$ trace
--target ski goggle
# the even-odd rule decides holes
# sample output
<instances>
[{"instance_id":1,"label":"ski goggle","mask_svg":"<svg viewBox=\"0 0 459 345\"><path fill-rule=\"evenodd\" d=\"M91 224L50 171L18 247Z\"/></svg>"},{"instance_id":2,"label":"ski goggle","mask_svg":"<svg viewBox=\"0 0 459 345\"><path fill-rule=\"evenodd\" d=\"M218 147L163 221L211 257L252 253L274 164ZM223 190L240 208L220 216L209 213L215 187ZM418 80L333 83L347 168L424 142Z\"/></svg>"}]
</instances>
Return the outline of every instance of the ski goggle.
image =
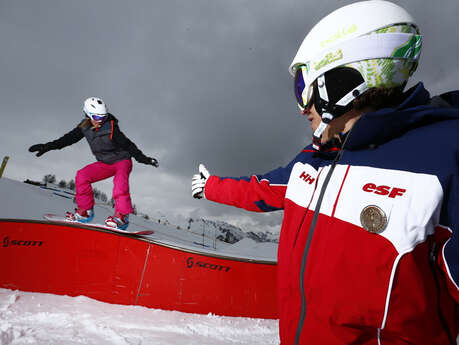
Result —
<instances>
[{"instance_id":1,"label":"ski goggle","mask_svg":"<svg viewBox=\"0 0 459 345\"><path fill-rule=\"evenodd\" d=\"M297 102L301 110L305 110L309 106L311 106L311 102L313 94L313 85L307 81L308 69L306 65L300 65L296 70L294 80L294 91Z\"/></svg>"},{"instance_id":2,"label":"ski goggle","mask_svg":"<svg viewBox=\"0 0 459 345\"><path fill-rule=\"evenodd\" d=\"M90 113L85 114L91 119L94 121L98 122L102 121L106 118L106 114L100 114Z\"/></svg>"}]
</instances>

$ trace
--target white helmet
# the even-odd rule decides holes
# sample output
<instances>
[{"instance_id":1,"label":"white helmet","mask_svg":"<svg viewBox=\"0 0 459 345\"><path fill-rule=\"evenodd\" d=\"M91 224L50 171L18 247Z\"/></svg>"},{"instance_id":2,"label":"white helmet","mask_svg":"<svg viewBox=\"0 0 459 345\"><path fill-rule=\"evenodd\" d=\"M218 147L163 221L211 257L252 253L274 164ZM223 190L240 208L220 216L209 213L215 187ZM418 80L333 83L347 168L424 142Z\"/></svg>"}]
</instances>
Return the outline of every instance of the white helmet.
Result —
<instances>
[{"instance_id":1,"label":"white helmet","mask_svg":"<svg viewBox=\"0 0 459 345\"><path fill-rule=\"evenodd\" d=\"M99 98L95 97L90 97L84 101L83 110L86 115L91 119L95 121L100 121L104 119L108 112L107 107L103 100Z\"/></svg>"},{"instance_id":2,"label":"white helmet","mask_svg":"<svg viewBox=\"0 0 459 345\"><path fill-rule=\"evenodd\" d=\"M317 92L323 101L324 109L316 109L322 117L322 123L314 134L313 144L320 149L320 138L327 125L333 118L341 115L352 108L352 100L372 87L404 87L408 79L416 69L421 51L422 39L412 16L400 6L385 0L370 0L355 3L345 6L331 13L316 24L306 36L289 68L289 72L295 76L295 94L300 108L305 109L313 96L313 83L318 83ZM353 72L356 76L351 76L352 81L346 91L342 84L339 98L329 99L327 89L330 83L327 77L333 69L335 74L333 78L343 84ZM343 77L336 74L339 69L348 74Z\"/></svg>"}]
</instances>

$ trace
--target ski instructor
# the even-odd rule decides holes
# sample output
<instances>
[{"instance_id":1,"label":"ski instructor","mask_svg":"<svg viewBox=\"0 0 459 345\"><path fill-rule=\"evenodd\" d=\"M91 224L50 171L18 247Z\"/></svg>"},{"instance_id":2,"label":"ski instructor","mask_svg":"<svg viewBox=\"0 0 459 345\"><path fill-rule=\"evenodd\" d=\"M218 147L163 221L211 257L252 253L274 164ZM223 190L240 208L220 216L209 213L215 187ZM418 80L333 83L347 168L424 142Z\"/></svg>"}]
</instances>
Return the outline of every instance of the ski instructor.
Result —
<instances>
[{"instance_id":1,"label":"ski instructor","mask_svg":"<svg viewBox=\"0 0 459 345\"><path fill-rule=\"evenodd\" d=\"M459 92L455 91L432 97L421 82L404 92L408 79L416 69L420 55L422 38L413 17L397 4L381 0L355 2L331 13L314 26L303 41L289 69L294 79L294 92L301 111L311 123L313 133L312 144L304 148L289 164L262 175L238 178L223 178L211 175L202 164L192 180L192 196L259 212L285 210L278 248L278 295L280 338L283 345L301 344L314 345L357 344L385 345L390 344L456 344L458 326L459 270Z\"/></svg>"},{"instance_id":2,"label":"ski instructor","mask_svg":"<svg viewBox=\"0 0 459 345\"><path fill-rule=\"evenodd\" d=\"M132 170L131 156L141 163L158 167L158 161L154 158L146 157L121 131L118 125L118 120L108 112L106 104L101 98L91 97L84 101L83 110L85 117L75 128L57 140L43 144L36 144L29 148L29 152L37 152L36 156L38 157L51 150L61 149L80 141L84 136L87 140L91 150L98 161L88 165L77 172L75 180L77 209L73 212L66 212L66 219L86 223L90 222L94 216L94 198L91 184L114 176L113 197L115 201L115 214L106 218L105 225L125 230L129 223L129 215L133 210L129 189L129 176Z\"/></svg>"}]
</instances>

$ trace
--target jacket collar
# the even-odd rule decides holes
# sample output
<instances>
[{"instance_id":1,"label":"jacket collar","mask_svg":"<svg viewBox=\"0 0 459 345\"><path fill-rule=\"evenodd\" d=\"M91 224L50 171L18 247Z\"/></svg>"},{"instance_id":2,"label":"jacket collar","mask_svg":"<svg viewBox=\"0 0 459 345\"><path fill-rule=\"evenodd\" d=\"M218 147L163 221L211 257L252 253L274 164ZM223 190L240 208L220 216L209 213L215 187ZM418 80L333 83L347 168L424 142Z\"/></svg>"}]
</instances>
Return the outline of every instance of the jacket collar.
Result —
<instances>
[{"instance_id":1,"label":"jacket collar","mask_svg":"<svg viewBox=\"0 0 459 345\"><path fill-rule=\"evenodd\" d=\"M395 108L385 108L372 112L365 113L354 125L345 146L346 149L353 150L364 149L373 146L378 146L394 138L415 127L426 125L430 123L454 118L459 119L459 92L456 91L440 96L442 100L451 103L451 107L447 108L432 104L429 92L424 87L423 83L419 83L405 93L405 98L403 102Z\"/></svg>"}]
</instances>

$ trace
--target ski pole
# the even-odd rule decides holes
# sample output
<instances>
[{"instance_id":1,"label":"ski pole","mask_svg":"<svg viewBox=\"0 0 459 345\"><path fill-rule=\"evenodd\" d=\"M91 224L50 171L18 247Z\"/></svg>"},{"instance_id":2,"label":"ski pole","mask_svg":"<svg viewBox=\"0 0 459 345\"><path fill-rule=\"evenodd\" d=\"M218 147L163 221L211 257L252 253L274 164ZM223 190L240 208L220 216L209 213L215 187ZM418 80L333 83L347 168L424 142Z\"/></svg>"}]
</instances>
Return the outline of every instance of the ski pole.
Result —
<instances>
[{"instance_id":1,"label":"ski pole","mask_svg":"<svg viewBox=\"0 0 459 345\"><path fill-rule=\"evenodd\" d=\"M1 178L5 169L7 163L9 159L9 156L5 156L1 165L0 170L0 178Z\"/></svg>"}]
</instances>

